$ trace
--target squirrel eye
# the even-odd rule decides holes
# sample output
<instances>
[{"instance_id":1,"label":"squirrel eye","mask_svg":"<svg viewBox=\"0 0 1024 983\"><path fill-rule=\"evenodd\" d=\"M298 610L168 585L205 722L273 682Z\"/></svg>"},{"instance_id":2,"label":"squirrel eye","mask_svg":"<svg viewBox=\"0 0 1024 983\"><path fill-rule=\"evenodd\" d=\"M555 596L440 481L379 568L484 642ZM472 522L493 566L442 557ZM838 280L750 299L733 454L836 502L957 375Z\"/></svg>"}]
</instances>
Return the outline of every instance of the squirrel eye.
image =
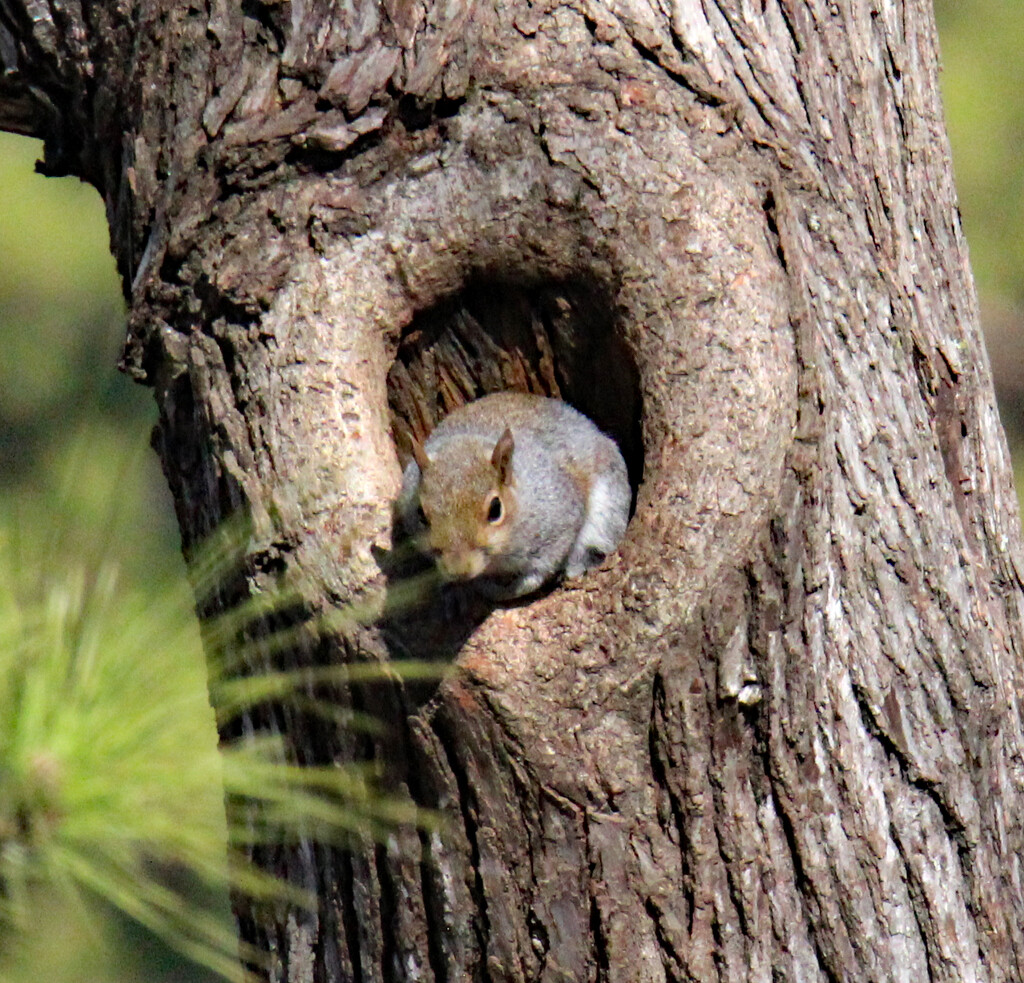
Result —
<instances>
[{"instance_id":1,"label":"squirrel eye","mask_svg":"<svg viewBox=\"0 0 1024 983\"><path fill-rule=\"evenodd\" d=\"M487 516L488 522L492 523L496 523L501 520L503 512L502 504L501 500L498 496L494 496L490 501Z\"/></svg>"}]
</instances>

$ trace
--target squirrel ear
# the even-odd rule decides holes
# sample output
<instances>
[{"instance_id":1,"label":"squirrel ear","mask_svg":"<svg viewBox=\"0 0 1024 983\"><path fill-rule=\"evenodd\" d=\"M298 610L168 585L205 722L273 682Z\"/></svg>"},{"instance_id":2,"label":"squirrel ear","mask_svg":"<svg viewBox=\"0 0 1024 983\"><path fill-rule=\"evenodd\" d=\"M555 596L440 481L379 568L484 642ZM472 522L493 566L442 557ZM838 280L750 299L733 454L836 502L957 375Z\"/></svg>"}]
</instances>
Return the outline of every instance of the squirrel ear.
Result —
<instances>
[{"instance_id":1,"label":"squirrel ear","mask_svg":"<svg viewBox=\"0 0 1024 983\"><path fill-rule=\"evenodd\" d=\"M413 457L422 474L429 466L430 462L421 442L414 437L411 439Z\"/></svg>"},{"instance_id":2,"label":"squirrel ear","mask_svg":"<svg viewBox=\"0 0 1024 983\"><path fill-rule=\"evenodd\" d=\"M501 486L507 484L511 475L511 464L514 447L514 440L510 429L506 427L496 444L492 453L491 462L498 474Z\"/></svg>"}]
</instances>

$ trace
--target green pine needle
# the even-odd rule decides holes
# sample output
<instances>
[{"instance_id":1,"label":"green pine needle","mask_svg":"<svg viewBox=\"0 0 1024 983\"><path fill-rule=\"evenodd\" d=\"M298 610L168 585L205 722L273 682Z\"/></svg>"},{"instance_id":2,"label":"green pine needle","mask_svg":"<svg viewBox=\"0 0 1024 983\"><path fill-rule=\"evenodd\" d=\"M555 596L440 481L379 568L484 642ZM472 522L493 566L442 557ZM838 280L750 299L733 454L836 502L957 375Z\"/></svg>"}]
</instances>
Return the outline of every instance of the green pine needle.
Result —
<instances>
[{"instance_id":1,"label":"green pine needle","mask_svg":"<svg viewBox=\"0 0 1024 983\"><path fill-rule=\"evenodd\" d=\"M244 980L235 931L211 905L177 886L182 880L200 885L199 895L223 899L229 890L245 892L260 902L312 905L316 899L247 863L244 851L260 845L311 842L338 844L384 836L399 825L434 826L437 822L407 800L382 794L373 765L303 767L289 760L281 739L257 735L218 749L194 615L179 599L159 604L121 589L112 567L91 575L84 570L18 569L0 577L0 817L0 948L30 922L40 889L100 898L192 959L230 980ZM315 690L383 678L436 679L441 668L429 664L330 666L232 678L224 670L246 664L249 626L296 601L286 596L246 603L206 625L205 642L215 657L208 687L221 722L232 720L268 704L285 703L341 727L376 733L381 722L321 700ZM258 639L259 650L286 648L294 629ZM200 575L212 583L222 560L203 560ZM372 606L340 616L354 622L369 616Z\"/></svg>"}]
</instances>

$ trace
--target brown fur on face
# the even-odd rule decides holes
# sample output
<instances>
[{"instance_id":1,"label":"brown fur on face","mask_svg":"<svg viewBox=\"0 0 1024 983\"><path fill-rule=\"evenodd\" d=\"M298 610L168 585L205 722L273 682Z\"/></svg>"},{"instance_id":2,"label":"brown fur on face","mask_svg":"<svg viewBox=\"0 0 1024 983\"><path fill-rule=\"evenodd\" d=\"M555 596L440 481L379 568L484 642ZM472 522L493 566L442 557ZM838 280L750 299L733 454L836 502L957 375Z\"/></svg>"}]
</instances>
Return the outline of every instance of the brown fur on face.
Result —
<instances>
[{"instance_id":1,"label":"brown fur on face","mask_svg":"<svg viewBox=\"0 0 1024 983\"><path fill-rule=\"evenodd\" d=\"M496 445L483 439L445 445L436 450L422 472L421 499L428 525L427 543L445 574L452 579L471 579L487 572L492 557L502 552L515 511L516 503L511 477L512 436L507 430ZM500 503L500 516L492 518L493 502L496 497Z\"/></svg>"}]
</instances>

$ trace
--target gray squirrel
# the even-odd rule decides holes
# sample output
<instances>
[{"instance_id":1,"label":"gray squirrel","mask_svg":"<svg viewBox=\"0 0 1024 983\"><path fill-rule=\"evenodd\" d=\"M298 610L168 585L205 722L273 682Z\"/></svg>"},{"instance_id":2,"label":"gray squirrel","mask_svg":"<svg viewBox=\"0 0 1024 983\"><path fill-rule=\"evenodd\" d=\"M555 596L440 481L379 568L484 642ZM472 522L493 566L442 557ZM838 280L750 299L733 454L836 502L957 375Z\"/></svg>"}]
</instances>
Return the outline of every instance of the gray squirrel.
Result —
<instances>
[{"instance_id":1,"label":"gray squirrel","mask_svg":"<svg viewBox=\"0 0 1024 983\"><path fill-rule=\"evenodd\" d=\"M414 458L405 469L395 512L402 527L422 551L434 558L446 580L470 581L481 594L496 600L515 598L534 592L560 574L573 578L601 562L620 542L628 523L631 492L625 465L617 445L583 414L557 399L503 391L459 407L441 421L422 446L414 445Z\"/></svg>"}]
</instances>

